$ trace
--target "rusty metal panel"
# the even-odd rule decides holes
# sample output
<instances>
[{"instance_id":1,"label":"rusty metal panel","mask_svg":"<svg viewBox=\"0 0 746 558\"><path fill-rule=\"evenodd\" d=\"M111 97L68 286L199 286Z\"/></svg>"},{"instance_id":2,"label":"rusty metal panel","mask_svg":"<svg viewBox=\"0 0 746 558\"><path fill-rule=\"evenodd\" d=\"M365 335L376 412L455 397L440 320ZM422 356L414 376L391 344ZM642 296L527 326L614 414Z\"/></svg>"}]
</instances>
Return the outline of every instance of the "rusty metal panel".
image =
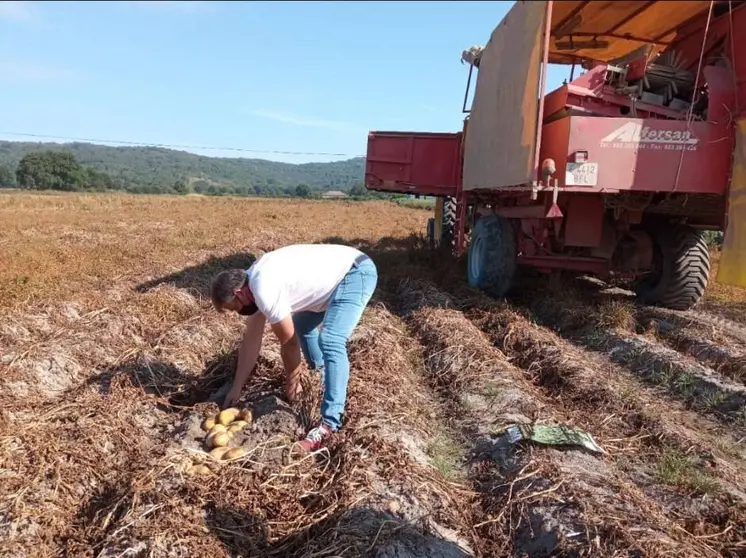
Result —
<instances>
[{"instance_id":1,"label":"rusty metal panel","mask_svg":"<svg viewBox=\"0 0 746 558\"><path fill-rule=\"evenodd\" d=\"M555 159L557 167L556 177L562 187L589 191L596 189L625 191L630 190L709 194L722 194L726 193L733 143L727 124L650 119L571 116L562 120L569 120L569 142L563 140L561 120L544 128L556 128L556 133L546 135L541 155ZM587 163L573 163L576 154L587 152Z\"/></svg>"},{"instance_id":2,"label":"rusty metal panel","mask_svg":"<svg viewBox=\"0 0 746 558\"><path fill-rule=\"evenodd\" d=\"M725 231L724 240L717 277L717 281L731 285L746 288L746 119L737 121L736 142L736 149L734 154L732 179L730 187L727 227Z\"/></svg>"},{"instance_id":3,"label":"rusty metal panel","mask_svg":"<svg viewBox=\"0 0 746 558\"><path fill-rule=\"evenodd\" d=\"M366 160L365 187L372 190L431 195L440 195L451 196L455 195L461 166L461 133L373 132L369 132Z\"/></svg>"},{"instance_id":4,"label":"rusty metal panel","mask_svg":"<svg viewBox=\"0 0 746 558\"><path fill-rule=\"evenodd\" d=\"M541 56L546 2L518 1L493 32L481 55L476 86L465 141L463 190L486 189L530 183L534 176Z\"/></svg>"},{"instance_id":5,"label":"rusty metal panel","mask_svg":"<svg viewBox=\"0 0 746 558\"><path fill-rule=\"evenodd\" d=\"M565 233L564 238L566 246L579 247L600 247L603 235L604 203L601 195L572 194L569 199L567 213L565 221Z\"/></svg>"}]
</instances>

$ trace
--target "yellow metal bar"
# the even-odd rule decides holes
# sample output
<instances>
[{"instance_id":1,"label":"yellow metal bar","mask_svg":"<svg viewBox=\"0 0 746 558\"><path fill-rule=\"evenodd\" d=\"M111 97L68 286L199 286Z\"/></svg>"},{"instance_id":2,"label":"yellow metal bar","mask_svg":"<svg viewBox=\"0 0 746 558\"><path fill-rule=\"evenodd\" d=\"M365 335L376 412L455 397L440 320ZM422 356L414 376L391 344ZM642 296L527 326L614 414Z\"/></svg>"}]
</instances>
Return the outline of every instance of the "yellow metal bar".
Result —
<instances>
[{"instance_id":1,"label":"yellow metal bar","mask_svg":"<svg viewBox=\"0 0 746 558\"><path fill-rule=\"evenodd\" d=\"M733 173L730 188L729 199L728 218L717 277L718 282L734 286L746 288L746 119L737 121L736 132L736 147L734 155Z\"/></svg>"}]
</instances>

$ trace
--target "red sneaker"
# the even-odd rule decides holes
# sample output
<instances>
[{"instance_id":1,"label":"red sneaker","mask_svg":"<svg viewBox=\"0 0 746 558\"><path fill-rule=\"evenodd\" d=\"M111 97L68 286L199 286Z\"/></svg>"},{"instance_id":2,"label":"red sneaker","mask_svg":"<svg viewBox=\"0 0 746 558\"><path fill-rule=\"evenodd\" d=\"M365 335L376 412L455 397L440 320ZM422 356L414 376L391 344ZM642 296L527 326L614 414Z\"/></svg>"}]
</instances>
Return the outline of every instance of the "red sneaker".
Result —
<instances>
[{"instance_id":1,"label":"red sneaker","mask_svg":"<svg viewBox=\"0 0 746 558\"><path fill-rule=\"evenodd\" d=\"M330 427L323 423L320 424L320 425L310 430L307 435L306 438L299 443L302 449L307 452L312 452L316 451L322 447L325 440L330 437L333 433Z\"/></svg>"}]
</instances>

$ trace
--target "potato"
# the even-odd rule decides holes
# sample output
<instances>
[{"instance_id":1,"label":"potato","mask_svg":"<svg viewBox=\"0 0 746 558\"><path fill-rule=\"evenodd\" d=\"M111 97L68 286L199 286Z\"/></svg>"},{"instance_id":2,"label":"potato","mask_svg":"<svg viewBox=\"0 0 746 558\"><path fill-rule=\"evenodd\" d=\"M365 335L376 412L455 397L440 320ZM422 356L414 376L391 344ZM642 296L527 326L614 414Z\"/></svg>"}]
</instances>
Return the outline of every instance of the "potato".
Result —
<instances>
[{"instance_id":1,"label":"potato","mask_svg":"<svg viewBox=\"0 0 746 558\"><path fill-rule=\"evenodd\" d=\"M239 414L238 418L243 421L247 423L251 423L253 419L253 414L251 409L247 407L247 409L242 410Z\"/></svg>"},{"instance_id":2,"label":"potato","mask_svg":"<svg viewBox=\"0 0 746 558\"><path fill-rule=\"evenodd\" d=\"M231 440L231 436L226 432L219 432L209 437L208 444L213 448L226 446Z\"/></svg>"},{"instance_id":3,"label":"potato","mask_svg":"<svg viewBox=\"0 0 746 558\"><path fill-rule=\"evenodd\" d=\"M208 432L215 426L216 422L215 417L208 417L203 421L202 425L202 429L207 432Z\"/></svg>"},{"instance_id":4,"label":"potato","mask_svg":"<svg viewBox=\"0 0 746 558\"><path fill-rule=\"evenodd\" d=\"M211 457L217 460L222 459L225 454L230 451L230 448L225 446L219 446L221 447L216 447L212 449L209 453Z\"/></svg>"},{"instance_id":5,"label":"potato","mask_svg":"<svg viewBox=\"0 0 746 558\"><path fill-rule=\"evenodd\" d=\"M220 412L218 417L218 421L221 425L228 426L237 416L240 412L240 410L236 408L230 408L224 410Z\"/></svg>"},{"instance_id":6,"label":"potato","mask_svg":"<svg viewBox=\"0 0 746 558\"><path fill-rule=\"evenodd\" d=\"M393 499L389 501L385 504L385 508L389 513L394 514L398 514L401 509L401 505L399 501Z\"/></svg>"},{"instance_id":7,"label":"potato","mask_svg":"<svg viewBox=\"0 0 746 558\"><path fill-rule=\"evenodd\" d=\"M197 465L191 469L192 474L200 476L207 475L211 474L211 471L207 466L203 465Z\"/></svg>"},{"instance_id":8,"label":"potato","mask_svg":"<svg viewBox=\"0 0 746 558\"><path fill-rule=\"evenodd\" d=\"M235 433L239 431L245 427L248 423L246 421L238 420L239 421L235 421L229 425L227 431L231 433Z\"/></svg>"},{"instance_id":9,"label":"potato","mask_svg":"<svg viewBox=\"0 0 746 558\"><path fill-rule=\"evenodd\" d=\"M226 432L227 430L226 426L221 424L215 424L211 429L208 434L208 436L213 435L219 432Z\"/></svg>"},{"instance_id":10,"label":"potato","mask_svg":"<svg viewBox=\"0 0 746 558\"><path fill-rule=\"evenodd\" d=\"M248 452L242 448L236 448L228 451L224 453L222 459L225 460L232 460L237 459L244 456Z\"/></svg>"}]
</instances>

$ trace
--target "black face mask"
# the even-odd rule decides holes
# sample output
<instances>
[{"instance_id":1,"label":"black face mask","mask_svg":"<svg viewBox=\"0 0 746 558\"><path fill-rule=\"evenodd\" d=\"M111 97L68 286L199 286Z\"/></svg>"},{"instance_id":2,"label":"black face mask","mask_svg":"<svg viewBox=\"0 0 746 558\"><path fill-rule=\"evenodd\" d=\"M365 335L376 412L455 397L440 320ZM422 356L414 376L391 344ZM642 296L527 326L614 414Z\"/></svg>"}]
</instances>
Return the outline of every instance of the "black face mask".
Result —
<instances>
[{"instance_id":1,"label":"black face mask","mask_svg":"<svg viewBox=\"0 0 746 558\"><path fill-rule=\"evenodd\" d=\"M257 312L258 308L256 304L252 302L243 306L238 310L238 314L243 316L247 316L252 315Z\"/></svg>"}]
</instances>

